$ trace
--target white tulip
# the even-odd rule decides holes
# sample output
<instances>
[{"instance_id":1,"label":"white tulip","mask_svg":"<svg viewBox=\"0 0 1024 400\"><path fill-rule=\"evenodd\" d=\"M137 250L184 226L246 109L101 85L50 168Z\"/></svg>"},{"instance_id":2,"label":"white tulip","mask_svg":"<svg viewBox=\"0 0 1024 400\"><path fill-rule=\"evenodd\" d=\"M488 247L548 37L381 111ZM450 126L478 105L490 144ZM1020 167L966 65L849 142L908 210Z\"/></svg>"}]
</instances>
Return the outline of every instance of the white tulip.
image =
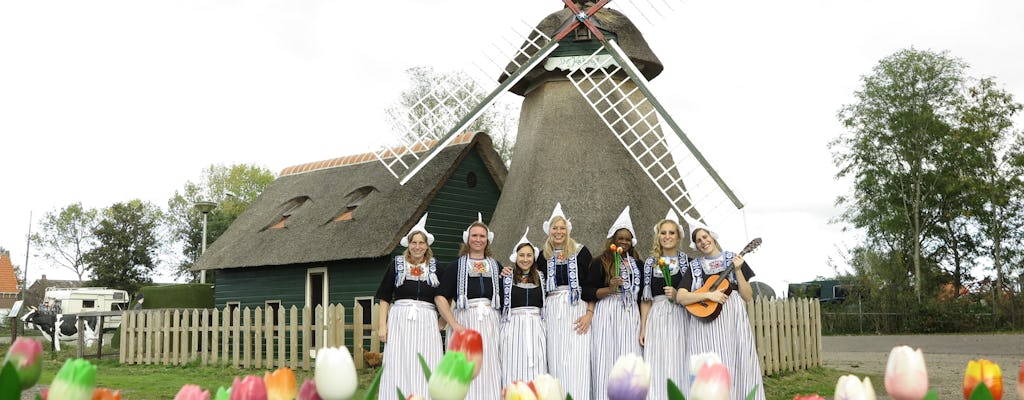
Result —
<instances>
[{"instance_id":1,"label":"white tulip","mask_svg":"<svg viewBox=\"0 0 1024 400\"><path fill-rule=\"evenodd\" d=\"M352 398L356 391L358 382L357 375L352 356L348 349L344 347L337 348L324 348L319 350L316 355L316 366L314 374L314 379L317 391L321 398L325 400L346 400Z\"/></svg>"}]
</instances>

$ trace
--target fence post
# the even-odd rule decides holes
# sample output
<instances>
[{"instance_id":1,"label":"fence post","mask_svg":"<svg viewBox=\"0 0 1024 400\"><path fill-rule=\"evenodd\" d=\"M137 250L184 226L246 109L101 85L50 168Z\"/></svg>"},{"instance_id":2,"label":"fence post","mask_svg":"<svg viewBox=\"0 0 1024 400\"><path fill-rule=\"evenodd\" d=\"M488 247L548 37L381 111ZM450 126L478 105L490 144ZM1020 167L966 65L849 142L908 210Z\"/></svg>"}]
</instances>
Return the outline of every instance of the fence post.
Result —
<instances>
[{"instance_id":1,"label":"fence post","mask_svg":"<svg viewBox=\"0 0 1024 400\"><path fill-rule=\"evenodd\" d=\"M363 306L359 303L357 301L353 309L353 331L352 350L353 360L356 368L362 368L364 363L363 349L364 336Z\"/></svg>"}]
</instances>

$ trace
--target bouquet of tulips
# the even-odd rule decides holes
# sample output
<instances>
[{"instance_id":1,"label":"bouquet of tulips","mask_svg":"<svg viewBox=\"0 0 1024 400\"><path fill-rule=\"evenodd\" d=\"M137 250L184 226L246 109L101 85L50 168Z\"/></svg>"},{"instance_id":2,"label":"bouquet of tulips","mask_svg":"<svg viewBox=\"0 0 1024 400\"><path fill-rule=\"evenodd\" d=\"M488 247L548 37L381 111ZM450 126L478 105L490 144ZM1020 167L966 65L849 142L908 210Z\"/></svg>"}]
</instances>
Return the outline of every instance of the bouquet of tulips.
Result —
<instances>
[{"instance_id":1,"label":"bouquet of tulips","mask_svg":"<svg viewBox=\"0 0 1024 400\"><path fill-rule=\"evenodd\" d=\"M622 256L625 254L625 250L623 248L619 247L612 243L609 247L610 251L613 253L614 259L614 272L615 276L621 276L620 268ZM621 287L618 289L621 290Z\"/></svg>"}]
</instances>

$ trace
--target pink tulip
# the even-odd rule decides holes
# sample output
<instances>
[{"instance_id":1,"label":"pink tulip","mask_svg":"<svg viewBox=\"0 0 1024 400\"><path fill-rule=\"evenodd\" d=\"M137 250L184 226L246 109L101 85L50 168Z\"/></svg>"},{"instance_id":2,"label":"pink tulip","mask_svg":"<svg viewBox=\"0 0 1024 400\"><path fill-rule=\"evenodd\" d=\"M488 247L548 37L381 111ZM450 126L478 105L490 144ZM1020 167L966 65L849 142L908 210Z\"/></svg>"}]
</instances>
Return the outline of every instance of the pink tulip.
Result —
<instances>
[{"instance_id":1,"label":"pink tulip","mask_svg":"<svg viewBox=\"0 0 1024 400\"><path fill-rule=\"evenodd\" d=\"M209 400L210 396L210 392L208 390L204 390L197 385L191 384L184 384L175 397L174 400Z\"/></svg>"},{"instance_id":2,"label":"pink tulip","mask_svg":"<svg viewBox=\"0 0 1024 400\"><path fill-rule=\"evenodd\" d=\"M24 337L18 337L12 344L8 351L4 361L0 366L10 362L17 373L21 389L24 390L35 385L41 374L42 367L41 358L42 348L41 343L35 340Z\"/></svg>"},{"instance_id":3,"label":"pink tulip","mask_svg":"<svg viewBox=\"0 0 1024 400\"><path fill-rule=\"evenodd\" d=\"M513 381L510 385L505 387L502 392L502 400L537 400L537 395L531 383L520 381Z\"/></svg>"},{"instance_id":4,"label":"pink tulip","mask_svg":"<svg viewBox=\"0 0 1024 400\"><path fill-rule=\"evenodd\" d=\"M297 399L300 400L322 400L319 395L316 388L315 382L307 379L305 379L300 387Z\"/></svg>"},{"instance_id":5,"label":"pink tulip","mask_svg":"<svg viewBox=\"0 0 1024 400\"><path fill-rule=\"evenodd\" d=\"M230 400L267 400L267 394L266 385L261 377L249 375L243 379L235 378L230 392Z\"/></svg>"},{"instance_id":6,"label":"pink tulip","mask_svg":"<svg viewBox=\"0 0 1024 400\"><path fill-rule=\"evenodd\" d=\"M701 367L691 386L688 399L693 400L726 400L730 398L731 380L728 370L724 365L720 364L706 364Z\"/></svg>"},{"instance_id":7,"label":"pink tulip","mask_svg":"<svg viewBox=\"0 0 1024 400\"><path fill-rule=\"evenodd\" d=\"M894 400L920 400L928 393L928 378L923 355L920 349L914 350L907 346L898 346L891 349L885 373L885 389Z\"/></svg>"},{"instance_id":8,"label":"pink tulip","mask_svg":"<svg viewBox=\"0 0 1024 400\"><path fill-rule=\"evenodd\" d=\"M876 396L870 379L866 376L862 382L856 375L845 375L840 377L837 383L834 395L836 399L861 400L875 400Z\"/></svg>"}]
</instances>

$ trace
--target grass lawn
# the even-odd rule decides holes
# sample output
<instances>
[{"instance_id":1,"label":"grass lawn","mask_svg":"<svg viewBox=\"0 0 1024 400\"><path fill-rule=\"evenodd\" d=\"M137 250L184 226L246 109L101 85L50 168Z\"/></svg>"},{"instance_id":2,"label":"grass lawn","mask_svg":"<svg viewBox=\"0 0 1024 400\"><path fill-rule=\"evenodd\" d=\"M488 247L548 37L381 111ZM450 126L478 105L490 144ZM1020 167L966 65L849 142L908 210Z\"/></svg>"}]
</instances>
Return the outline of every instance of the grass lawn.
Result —
<instances>
[{"instance_id":1,"label":"grass lawn","mask_svg":"<svg viewBox=\"0 0 1024 400\"><path fill-rule=\"evenodd\" d=\"M196 384L215 393L219 386L229 387L236 376L255 375L262 376L267 370L249 369L245 370L228 367L201 366L196 363L183 366L139 365L121 365L114 357L101 360L89 359L97 368L97 386L122 390L123 398L131 400L146 400L169 399L186 383ZM818 393L826 397L832 396L838 377L849 373L821 367L804 371L791 372L765 377L766 398L771 399L791 399L798 394ZM44 370L39 385L48 385L65 360L74 356L74 347L56 353L44 352ZM376 371L368 368L359 371L360 388L355 399L362 399ZM313 372L298 370L296 374L297 382L301 385L302 379L313 379ZM884 393L884 389L879 386L882 381L881 377L871 376L877 393ZM8 345L0 345L0 354L6 354Z\"/></svg>"}]
</instances>

